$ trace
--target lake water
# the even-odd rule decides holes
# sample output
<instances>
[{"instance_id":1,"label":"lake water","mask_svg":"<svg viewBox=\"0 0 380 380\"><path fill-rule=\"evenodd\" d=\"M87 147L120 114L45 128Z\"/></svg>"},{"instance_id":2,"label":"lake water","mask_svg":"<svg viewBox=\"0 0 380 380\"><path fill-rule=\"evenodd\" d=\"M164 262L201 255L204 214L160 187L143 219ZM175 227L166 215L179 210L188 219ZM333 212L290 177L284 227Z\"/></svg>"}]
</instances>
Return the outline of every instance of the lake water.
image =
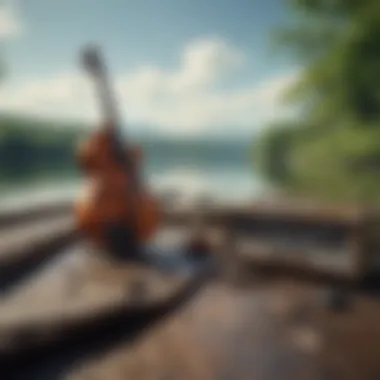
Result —
<instances>
[{"instance_id":1,"label":"lake water","mask_svg":"<svg viewBox=\"0 0 380 380\"><path fill-rule=\"evenodd\" d=\"M154 190L160 192L175 191L185 198L189 198L203 194L210 196L213 200L226 201L239 200L255 198L264 194L269 188L255 173L250 155L250 144L246 142L221 142L217 143L207 142L152 142L141 143L145 154L143 166L144 176L146 180ZM61 170L57 170L44 179L26 183L11 184L1 190L0 209L8 208L23 207L27 204L70 198L75 195L81 182L79 175L73 172L69 175Z\"/></svg>"}]
</instances>

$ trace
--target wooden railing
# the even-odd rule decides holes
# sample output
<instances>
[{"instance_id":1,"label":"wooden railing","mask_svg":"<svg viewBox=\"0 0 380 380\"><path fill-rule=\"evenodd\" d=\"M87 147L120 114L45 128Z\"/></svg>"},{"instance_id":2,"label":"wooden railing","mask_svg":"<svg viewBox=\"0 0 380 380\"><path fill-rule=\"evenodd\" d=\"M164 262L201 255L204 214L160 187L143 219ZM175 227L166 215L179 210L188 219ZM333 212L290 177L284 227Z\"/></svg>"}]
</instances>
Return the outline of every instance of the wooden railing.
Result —
<instances>
[{"instance_id":1,"label":"wooden railing","mask_svg":"<svg viewBox=\"0 0 380 380\"><path fill-rule=\"evenodd\" d=\"M377 210L354 206L341 206L311 203L281 202L258 202L239 206L218 205L201 207L196 204L181 208L167 205L162 210L162 225L186 226L190 227L201 220L206 234L217 231L224 236L229 235L228 240L233 242L234 249L231 253L248 262L271 266L299 267L313 271L329 273L355 279L363 278L372 271L376 263L380 264L378 249L380 245L380 219ZM27 223L40 222L44 219L70 216L72 206L68 201L60 204L52 204L28 210L19 211L15 214L8 213L0 215L0 229L8 230L9 225L14 226ZM216 253L223 248L223 240L215 245Z\"/></svg>"}]
</instances>

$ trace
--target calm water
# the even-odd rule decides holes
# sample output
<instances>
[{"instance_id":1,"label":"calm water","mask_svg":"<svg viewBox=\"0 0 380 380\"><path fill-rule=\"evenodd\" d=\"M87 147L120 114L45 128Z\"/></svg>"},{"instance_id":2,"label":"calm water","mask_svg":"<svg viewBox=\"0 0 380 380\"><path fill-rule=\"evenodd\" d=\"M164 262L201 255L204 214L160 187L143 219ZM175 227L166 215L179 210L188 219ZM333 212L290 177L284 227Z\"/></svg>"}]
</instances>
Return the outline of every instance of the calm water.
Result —
<instances>
[{"instance_id":1,"label":"calm water","mask_svg":"<svg viewBox=\"0 0 380 380\"><path fill-rule=\"evenodd\" d=\"M153 189L160 192L175 191L180 193L182 197L187 198L203 194L210 195L213 199L222 201L239 200L260 196L269 189L255 173L249 153L250 145L244 142L221 142L217 143L203 142L193 143L164 141L166 142L153 142L142 144L145 152L144 165L144 176ZM80 184L80 178L76 173L59 170L44 178L17 184L10 183L1 190L0 209L22 207L27 204L36 202L70 198L76 193Z\"/></svg>"}]
</instances>

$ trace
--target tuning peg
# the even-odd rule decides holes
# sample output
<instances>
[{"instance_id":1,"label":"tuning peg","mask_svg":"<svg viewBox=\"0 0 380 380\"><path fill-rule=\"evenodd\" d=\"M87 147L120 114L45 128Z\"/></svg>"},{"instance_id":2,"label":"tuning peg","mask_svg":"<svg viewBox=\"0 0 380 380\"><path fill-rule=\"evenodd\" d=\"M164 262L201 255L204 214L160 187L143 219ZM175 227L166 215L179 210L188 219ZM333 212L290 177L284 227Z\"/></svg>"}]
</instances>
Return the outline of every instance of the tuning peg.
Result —
<instances>
[{"instance_id":1,"label":"tuning peg","mask_svg":"<svg viewBox=\"0 0 380 380\"><path fill-rule=\"evenodd\" d=\"M101 50L99 46L95 44L89 44L83 49L82 54L82 63L86 69L92 72L97 72L102 69L103 63L102 64Z\"/></svg>"}]
</instances>

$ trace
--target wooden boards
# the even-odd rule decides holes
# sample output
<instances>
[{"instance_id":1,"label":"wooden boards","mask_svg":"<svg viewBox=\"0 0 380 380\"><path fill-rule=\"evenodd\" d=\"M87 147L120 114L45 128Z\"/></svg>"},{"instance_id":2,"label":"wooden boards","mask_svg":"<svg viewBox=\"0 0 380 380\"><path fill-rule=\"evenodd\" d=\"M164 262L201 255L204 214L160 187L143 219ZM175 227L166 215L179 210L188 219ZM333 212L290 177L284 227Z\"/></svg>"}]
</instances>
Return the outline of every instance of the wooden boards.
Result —
<instances>
[{"instance_id":1,"label":"wooden boards","mask_svg":"<svg viewBox=\"0 0 380 380\"><path fill-rule=\"evenodd\" d=\"M102 320L111 320L117 315L123 315L127 318L147 310L152 310L174 298L203 268L195 264L187 263L187 272L178 267L184 264L177 261L181 258L173 255L171 266L165 265L165 257L163 257L163 265L156 265L155 261L150 259L148 255L160 255L154 251L147 254L147 261L139 263L114 263L108 258L82 243L77 243L77 245L70 247L44 269L31 278L29 282L20 286L0 302L0 355L6 351L17 351L28 346L45 345L52 340L59 341L68 330L72 334L84 327L98 324Z\"/></svg>"}]
</instances>

